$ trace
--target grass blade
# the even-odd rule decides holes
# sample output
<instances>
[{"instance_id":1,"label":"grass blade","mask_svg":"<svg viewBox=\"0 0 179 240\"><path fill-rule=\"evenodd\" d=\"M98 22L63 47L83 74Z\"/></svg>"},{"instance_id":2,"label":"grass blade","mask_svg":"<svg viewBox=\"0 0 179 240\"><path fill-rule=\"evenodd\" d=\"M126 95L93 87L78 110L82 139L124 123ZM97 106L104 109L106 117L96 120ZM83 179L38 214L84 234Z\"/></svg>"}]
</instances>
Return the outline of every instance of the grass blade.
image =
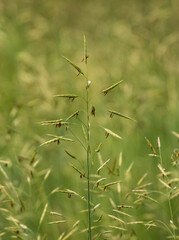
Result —
<instances>
[{"instance_id":1,"label":"grass blade","mask_svg":"<svg viewBox=\"0 0 179 240\"><path fill-rule=\"evenodd\" d=\"M70 156L71 158L76 159L77 159L77 158L66 150L65 149L66 154Z\"/></svg>"},{"instance_id":2,"label":"grass blade","mask_svg":"<svg viewBox=\"0 0 179 240\"><path fill-rule=\"evenodd\" d=\"M67 121L74 117L75 115L77 117L79 115L79 111L75 111L74 113L69 116L66 120Z\"/></svg>"},{"instance_id":3,"label":"grass blade","mask_svg":"<svg viewBox=\"0 0 179 240\"><path fill-rule=\"evenodd\" d=\"M103 92L105 96L106 94L117 86L122 82L124 81L122 80L119 81L111 86L103 90L102 89L102 94Z\"/></svg>"},{"instance_id":4,"label":"grass blade","mask_svg":"<svg viewBox=\"0 0 179 240\"><path fill-rule=\"evenodd\" d=\"M96 152L98 153L100 151L102 144L103 143L100 143L95 151Z\"/></svg>"},{"instance_id":5,"label":"grass blade","mask_svg":"<svg viewBox=\"0 0 179 240\"><path fill-rule=\"evenodd\" d=\"M122 223L125 224L125 222L119 218L116 217L116 216L109 214L108 213L108 217L109 217Z\"/></svg>"},{"instance_id":6,"label":"grass blade","mask_svg":"<svg viewBox=\"0 0 179 240\"><path fill-rule=\"evenodd\" d=\"M97 174L99 174L101 169L111 160L109 159L103 163L97 170Z\"/></svg>"},{"instance_id":7,"label":"grass blade","mask_svg":"<svg viewBox=\"0 0 179 240\"><path fill-rule=\"evenodd\" d=\"M117 138L119 139L121 139L123 138L109 129L105 128L104 129L107 134L113 135L112 136Z\"/></svg>"},{"instance_id":8,"label":"grass blade","mask_svg":"<svg viewBox=\"0 0 179 240\"><path fill-rule=\"evenodd\" d=\"M66 62L69 62L78 72L80 74L84 75L84 74L81 69L77 66L70 60L64 56L62 57L68 61Z\"/></svg>"},{"instance_id":9,"label":"grass blade","mask_svg":"<svg viewBox=\"0 0 179 240\"><path fill-rule=\"evenodd\" d=\"M56 137L41 144L39 147L41 147L48 144L57 142L59 144L61 140L63 141L74 142L74 140L67 138L65 138L61 136L57 137Z\"/></svg>"},{"instance_id":10,"label":"grass blade","mask_svg":"<svg viewBox=\"0 0 179 240\"><path fill-rule=\"evenodd\" d=\"M179 138L179 133L178 133L174 131L172 131L172 133L175 137Z\"/></svg>"},{"instance_id":11,"label":"grass blade","mask_svg":"<svg viewBox=\"0 0 179 240\"><path fill-rule=\"evenodd\" d=\"M82 59L86 62L84 63L87 64L88 55L87 54L87 47L86 38L84 34L84 59Z\"/></svg>"},{"instance_id":12,"label":"grass blade","mask_svg":"<svg viewBox=\"0 0 179 240\"><path fill-rule=\"evenodd\" d=\"M77 227L73 229L62 239L65 240L67 239L77 231L78 227Z\"/></svg>"},{"instance_id":13,"label":"grass blade","mask_svg":"<svg viewBox=\"0 0 179 240\"><path fill-rule=\"evenodd\" d=\"M47 202L43 210L39 223L39 228L44 218L48 207L48 203Z\"/></svg>"},{"instance_id":14,"label":"grass blade","mask_svg":"<svg viewBox=\"0 0 179 240\"><path fill-rule=\"evenodd\" d=\"M106 188L121 182L122 181L116 181L114 182L113 182L106 184L103 186L104 190L106 190Z\"/></svg>"},{"instance_id":15,"label":"grass blade","mask_svg":"<svg viewBox=\"0 0 179 240\"><path fill-rule=\"evenodd\" d=\"M128 231L124 228L123 228L116 226L108 226L111 228L123 231Z\"/></svg>"},{"instance_id":16,"label":"grass blade","mask_svg":"<svg viewBox=\"0 0 179 240\"><path fill-rule=\"evenodd\" d=\"M138 186L142 183L145 178L147 177L148 173L145 173L139 180L137 183Z\"/></svg>"},{"instance_id":17,"label":"grass blade","mask_svg":"<svg viewBox=\"0 0 179 240\"><path fill-rule=\"evenodd\" d=\"M72 94L57 94L59 95L54 95L54 97L68 98L73 100L78 97L78 95Z\"/></svg>"},{"instance_id":18,"label":"grass blade","mask_svg":"<svg viewBox=\"0 0 179 240\"><path fill-rule=\"evenodd\" d=\"M145 139L150 148L155 155L156 153L156 152L153 146L149 140L149 138L148 140L146 136Z\"/></svg>"},{"instance_id":19,"label":"grass blade","mask_svg":"<svg viewBox=\"0 0 179 240\"><path fill-rule=\"evenodd\" d=\"M50 222L48 224L52 225L53 224L66 223L68 221L66 220L60 220L56 221Z\"/></svg>"},{"instance_id":20,"label":"grass blade","mask_svg":"<svg viewBox=\"0 0 179 240\"><path fill-rule=\"evenodd\" d=\"M109 112L111 117L114 115L125 118L129 120L135 121L137 121L123 114L116 111L110 110L107 111Z\"/></svg>"},{"instance_id":21,"label":"grass blade","mask_svg":"<svg viewBox=\"0 0 179 240\"><path fill-rule=\"evenodd\" d=\"M82 173L79 169L74 166L75 165L70 164L70 166L80 174L80 178L85 177L85 173Z\"/></svg>"}]
</instances>

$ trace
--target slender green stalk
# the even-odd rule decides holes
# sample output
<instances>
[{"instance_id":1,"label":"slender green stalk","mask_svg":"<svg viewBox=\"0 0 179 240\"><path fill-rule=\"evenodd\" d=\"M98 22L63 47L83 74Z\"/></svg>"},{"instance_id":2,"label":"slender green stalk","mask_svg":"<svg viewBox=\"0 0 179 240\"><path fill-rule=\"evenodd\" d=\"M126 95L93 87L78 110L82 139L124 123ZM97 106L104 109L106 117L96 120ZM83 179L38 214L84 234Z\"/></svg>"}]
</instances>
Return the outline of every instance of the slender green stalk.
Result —
<instances>
[{"instance_id":1,"label":"slender green stalk","mask_svg":"<svg viewBox=\"0 0 179 240\"><path fill-rule=\"evenodd\" d=\"M168 201L169 207L171 222L172 220L172 225L174 223L173 214L172 206L171 205L170 194L169 192ZM173 230L173 239L176 240L176 237L175 228L171 229Z\"/></svg>"},{"instance_id":2,"label":"slender green stalk","mask_svg":"<svg viewBox=\"0 0 179 240\"><path fill-rule=\"evenodd\" d=\"M87 105L86 103L87 111L87 174L88 190L88 229L89 227L88 234L88 240L91 240L91 214L90 197L90 126L89 109L89 103L88 98L89 100L88 87L86 91Z\"/></svg>"},{"instance_id":3,"label":"slender green stalk","mask_svg":"<svg viewBox=\"0 0 179 240\"><path fill-rule=\"evenodd\" d=\"M91 240L91 208L90 204L91 200L90 193L90 121L89 104L89 84L87 70L87 52L86 39L84 35L84 60L86 67L86 84L87 82L86 89L86 112L87 116L86 120L87 132L87 181L88 195L87 199L88 205L88 240Z\"/></svg>"},{"instance_id":4,"label":"slender green stalk","mask_svg":"<svg viewBox=\"0 0 179 240\"><path fill-rule=\"evenodd\" d=\"M168 189L168 195L167 193L168 197L169 210L170 214L170 220L172 221L172 225L174 222L173 213L170 197L170 192ZM158 136L158 144L159 154L161 166L164 167L162 165L163 161L162 160L161 147L160 140ZM173 234L172 235L174 240L176 240L176 237L175 228L171 229L173 230Z\"/></svg>"}]
</instances>

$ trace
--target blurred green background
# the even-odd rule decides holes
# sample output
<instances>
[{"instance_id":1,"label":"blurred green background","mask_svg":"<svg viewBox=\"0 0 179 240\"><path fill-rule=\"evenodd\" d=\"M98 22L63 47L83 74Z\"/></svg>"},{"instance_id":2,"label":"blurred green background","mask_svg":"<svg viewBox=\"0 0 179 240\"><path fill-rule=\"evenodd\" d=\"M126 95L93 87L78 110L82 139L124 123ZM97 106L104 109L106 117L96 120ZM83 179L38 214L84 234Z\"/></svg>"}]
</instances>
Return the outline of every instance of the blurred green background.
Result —
<instances>
[{"instance_id":1,"label":"blurred green background","mask_svg":"<svg viewBox=\"0 0 179 240\"><path fill-rule=\"evenodd\" d=\"M2 209L9 209L10 214L2 211L2 220L0 220L0 239L10 239L13 234L17 239L18 233L12 227L17 227L13 220L9 216L16 218L30 229L24 231L23 239L57 239L63 231L69 232L75 220L83 218L78 212L86 207L85 203L69 199L62 194L49 195L51 191L57 187L67 188L82 192L81 181L78 175L69 165L71 158L65 153L64 149L79 157L84 158L83 151L77 144L50 145L40 150L37 155L38 164L31 169L29 162L39 144L48 139L47 133L71 136L63 129L39 126L38 122L45 120L64 118L77 110L83 111L83 105L79 99L72 102L62 99L54 99L54 94L71 93L85 95L85 88L82 76L76 77L76 71L62 58L63 54L83 69L83 35L86 35L89 55L88 64L88 74L91 81L90 92L91 96L90 106L96 106L96 117L91 119L92 148L96 149L99 143L103 142L102 153L104 159L119 157L119 153L123 152L123 174L132 162L134 162L132 183L136 183L142 175L150 169L150 175L156 174L153 160L146 155L151 152L145 141L145 135L156 146L157 137L160 136L165 167L170 169L172 165L171 156L174 148L178 148L178 141L171 131L179 132L179 70L179 42L179 4L178 0L168 0L148 1L144 0L78 1L71 0L61 1L13 0L0 0L0 157L2 169L0 173L0 184L11 191L12 183L17 192L12 193L18 204L23 208L20 198L24 203L24 210L20 211L11 206L7 205L7 197L1 195L0 204ZM39 220L44 207L48 201L48 211L56 211L68 216L71 222L63 225L49 225L48 221L54 221L53 216L48 215L38 229ZM148 231L143 227L137 228L131 239L162 239L166 238L166 233L153 229ZM110 119L107 109L112 109L125 114L137 120L133 122L118 118ZM99 126L107 127L123 137L122 141L111 138L105 139L104 132ZM100 91L122 79L123 83L104 97ZM84 235L80 235L70 239L84 239ZM141 210L137 213L141 217L145 211ZM76 133L82 129L77 127L73 129ZM87 225L84 219L83 228ZM49 176L45 174L51 169Z\"/></svg>"}]
</instances>

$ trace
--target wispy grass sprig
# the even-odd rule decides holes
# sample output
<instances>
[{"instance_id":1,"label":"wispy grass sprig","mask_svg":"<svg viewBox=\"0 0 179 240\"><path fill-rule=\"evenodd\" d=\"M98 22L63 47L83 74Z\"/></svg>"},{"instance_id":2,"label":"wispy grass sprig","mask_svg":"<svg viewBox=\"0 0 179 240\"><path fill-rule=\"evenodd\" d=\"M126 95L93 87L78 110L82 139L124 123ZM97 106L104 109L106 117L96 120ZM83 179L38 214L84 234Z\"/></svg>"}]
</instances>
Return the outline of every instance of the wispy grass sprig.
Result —
<instances>
[{"instance_id":1,"label":"wispy grass sprig","mask_svg":"<svg viewBox=\"0 0 179 240\"><path fill-rule=\"evenodd\" d=\"M123 114L113 110L108 110L109 114L110 112L110 116L112 119L113 115L117 115L116 116L124 118L130 120L135 121L137 120L134 120L134 119Z\"/></svg>"},{"instance_id":2,"label":"wispy grass sprig","mask_svg":"<svg viewBox=\"0 0 179 240\"><path fill-rule=\"evenodd\" d=\"M66 138L62 136L55 136L54 134L55 137L39 145L41 146L38 147L41 147L45 145L53 143L57 143L60 144L60 141L74 142L75 141L69 138Z\"/></svg>"},{"instance_id":3,"label":"wispy grass sprig","mask_svg":"<svg viewBox=\"0 0 179 240\"><path fill-rule=\"evenodd\" d=\"M66 59L66 61L72 65L78 72L78 76L80 74L84 75L83 71L76 65L70 60L66 57L65 56L61 56L65 59Z\"/></svg>"},{"instance_id":4,"label":"wispy grass sprig","mask_svg":"<svg viewBox=\"0 0 179 240\"><path fill-rule=\"evenodd\" d=\"M102 91L103 94L105 95L116 87L121 83L124 81L122 80L118 81L118 82L103 90Z\"/></svg>"}]
</instances>

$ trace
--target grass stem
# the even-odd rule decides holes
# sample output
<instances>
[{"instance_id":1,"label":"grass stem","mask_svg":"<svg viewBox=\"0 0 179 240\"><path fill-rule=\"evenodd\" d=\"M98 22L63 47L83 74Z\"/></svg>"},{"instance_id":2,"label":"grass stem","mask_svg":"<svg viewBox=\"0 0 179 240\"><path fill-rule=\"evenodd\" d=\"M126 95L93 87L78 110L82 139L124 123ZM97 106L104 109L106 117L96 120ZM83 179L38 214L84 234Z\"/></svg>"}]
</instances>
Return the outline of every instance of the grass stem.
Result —
<instances>
[{"instance_id":1,"label":"grass stem","mask_svg":"<svg viewBox=\"0 0 179 240\"><path fill-rule=\"evenodd\" d=\"M86 68L86 76L84 75L86 79L86 113L87 119L86 117L87 135L87 170L87 184L88 194L87 198L88 206L88 240L91 240L91 208L90 201L91 203L90 188L90 120L89 103L89 84L87 68L87 58L88 58L87 54L87 50L86 39L84 35L84 61Z\"/></svg>"}]
</instances>

